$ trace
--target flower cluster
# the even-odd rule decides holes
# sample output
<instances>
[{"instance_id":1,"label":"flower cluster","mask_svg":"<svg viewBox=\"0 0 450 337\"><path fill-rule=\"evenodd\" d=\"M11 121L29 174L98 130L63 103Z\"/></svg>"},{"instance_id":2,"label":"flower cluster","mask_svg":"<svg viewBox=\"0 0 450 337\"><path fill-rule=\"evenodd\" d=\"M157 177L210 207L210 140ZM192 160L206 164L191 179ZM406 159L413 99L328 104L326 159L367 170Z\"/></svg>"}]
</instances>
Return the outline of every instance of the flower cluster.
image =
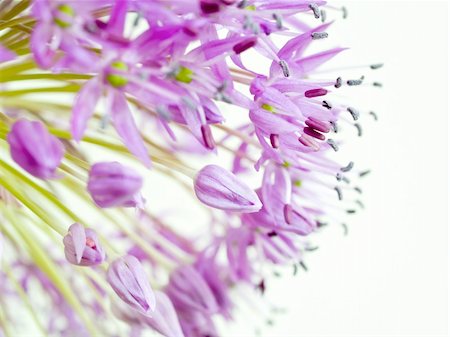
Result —
<instances>
[{"instance_id":1,"label":"flower cluster","mask_svg":"<svg viewBox=\"0 0 450 337\"><path fill-rule=\"evenodd\" d=\"M0 116L0 207L7 268L0 272L0 302L22 298L38 328L50 334L90 336L119 333L109 326L102 327L92 316L121 320L134 332L150 328L167 337L200 337L220 335L216 323L220 318L230 321L235 314L234 289L249 286L264 293L270 269L275 267L303 265L303 254L311 248L304 237L316 231L328 221L339 221L356 210L339 201L348 195L362 192L352 184L353 178L367 174L354 168L353 162L340 163L331 158L341 144L338 132L341 124L353 124L361 135L360 117L377 116L346 105L333 95L340 87L362 85L365 79L315 78L313 71L346 49L333 48L310 54L307 47L328 37L326 13L347 13L320 0L153 0L143 1L121 0L36 0L0 5L0 70L3 89ZM146 205L145 171L163 173L184 187L190 179L197 199L211 212L211 224L201 233L187 233L166 223L156 204ZM38 305L32 301L38 284L52 303L44 316L36 313ZM199 157L204 162L226 151L232 155L231 165L203 163L200 170L191 169ZM53 101L47 94L69 94L73 102L68 105ZM13 82L39 80L40 86L15 90ZM0 309L0 332L12 313L3 305ZM225 112L242 113L238 124L225 123ZM94 213L104 217L104 226L89 220ZM96 159L98 148L111 159L104 162ZM266 72L252 58L268 60ZM57 322L57 317L65 317L63 326Z\"/></svg>"}]
</instances>

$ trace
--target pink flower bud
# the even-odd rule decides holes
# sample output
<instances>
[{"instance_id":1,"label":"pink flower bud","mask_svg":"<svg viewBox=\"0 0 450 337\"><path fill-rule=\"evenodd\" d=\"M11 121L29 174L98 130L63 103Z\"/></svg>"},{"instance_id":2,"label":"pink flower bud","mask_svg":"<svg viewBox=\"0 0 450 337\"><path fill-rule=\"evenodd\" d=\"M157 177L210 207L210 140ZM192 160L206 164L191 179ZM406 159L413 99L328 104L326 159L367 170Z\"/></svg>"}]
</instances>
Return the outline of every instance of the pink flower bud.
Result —
<instances>
[{"instance_id":1,"label":"pink flower bud","mask_svg":"<svg viewBox=\"0 0 450 337\"><path fill-rule=\"evenodd\" d=\"M199 200L205 204L212 207L224 210L250 213L258 211L263 206L255 192L249 187L241 181L232 173L216 165L207 165L197 175L195 179L194 186L195 192Z\"/></svg>"},{"instance_id":2,"label":"pink flower bud","mask_svg":"<svg viewBox=\"0 0 450 337\"><path fill-rule=\"evenodd\" d=\"M103 248L99 243L96 232L91 229L86 229L78 223L74 223L69 228L68 234L64 237L63 241L65 248L64 250L66 258L69 262L75 265L86 266L93 266L102 263L106 258Z\"/></svg>"},{"instance_id":3,"label":"pink flower bud","mask_svg":"<svg viewBox=\"0 0 450 337\"><path fill-rule=\"evenodd\" d=\"M127 255L112 262L107 272L107 279L113 289L122 300L134 309L143 314L149 316L154 312L156 304L156 299L145 272L140 262L133 256Z\"/></svg>"},{"instance_id":4,"label":"pink flower bud","mask_svg":"<svg viewBox=\"0 0 450 337\"><path fill-rule=\"evenodd\" d=\"M116 162L101 162L93 165L90 170L87 188L97 206L104 208L113 207L139 207L143 205L144 201L140 193L143 183L142 177L133 169Z\"/></svg>"},{"instance_id":5,"label":"pink flower bud","mask_svg":"<svg viewBox=\"0 0 450 337\"><path fill-rule=\"evenodd\" d=\"M58 138L49 133L42 122L38 121L30 121L22 118L14 123L7 137L10 148L11 155L14 161L25 170L32 175L39 178L46 179L55 177L55 172L62 160L64 153L64 146Z\"/></svg>"}]
</instances>

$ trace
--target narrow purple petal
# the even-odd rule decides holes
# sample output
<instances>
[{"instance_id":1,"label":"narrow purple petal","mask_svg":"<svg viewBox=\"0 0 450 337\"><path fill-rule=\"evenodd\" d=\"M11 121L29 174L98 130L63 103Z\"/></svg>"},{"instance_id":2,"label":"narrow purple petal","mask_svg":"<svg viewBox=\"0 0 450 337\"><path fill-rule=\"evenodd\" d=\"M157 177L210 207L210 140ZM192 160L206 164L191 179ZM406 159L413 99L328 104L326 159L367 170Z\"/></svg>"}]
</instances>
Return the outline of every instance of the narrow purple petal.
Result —
<instances>
[{"instance_id":1,"label":"narrow purple petal","mask_svg":"<svg viewBox=\"0 0 450 337\"><path fill-rule=\"evenodd\" d=\"M96 77L86 82L86 83L77 95L74 103L71 121L71 130L73 138L77 141L80 141L86 129L88 120L93 114L98 101L100 98L102 91L102 87L100 82Z\"/></svg>"},{"instance_id":2,"label":"narrow purple petal","mask_svg":"<svg viewBox=\"0 0 450 337\"><path fill-rule=\"evenodd\" d=\"M112 95L111 114L113 123L118 133L121 137L128 149L148 167L151 167L151 160L147 150L139 132L127 103L123 94L119 92L114 92Z\"/></svg>"}]
</instances>

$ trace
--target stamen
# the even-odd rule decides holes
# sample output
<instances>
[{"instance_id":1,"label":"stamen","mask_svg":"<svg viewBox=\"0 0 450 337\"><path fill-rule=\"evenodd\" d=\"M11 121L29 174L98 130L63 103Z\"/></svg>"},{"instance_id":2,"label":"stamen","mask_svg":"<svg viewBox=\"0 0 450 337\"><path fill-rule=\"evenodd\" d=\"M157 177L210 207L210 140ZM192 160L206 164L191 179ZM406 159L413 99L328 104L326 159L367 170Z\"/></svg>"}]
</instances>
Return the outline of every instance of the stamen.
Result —
<instances>
[{"instance_id":1,"label":"stamen","mask_svg":"<svg viewBox=\"0 0 450 337\"><path fill-rule=\"evenodd\" d=\"M373 84L372 82L373 86L378 87L382 87L382 83L378 82L373 82Z\"/></svg>"},{"instance_id":2,"label":"stamen","mask_svg":"<svg viewBox=\"0 0 450 337\"><path fill-rule=\"evenodd\" d=\"M344 5L341 9L343 13L343 19L346 19L348 16L348 11L346 7Z\"/></svg>"},{"instance_id":3,"label":"stamen","mask_svg":"<svg viewBox=\"0 0 450 337\"><path fill-rule=\"evenodd\" d=\"M340 170L343 172L347 172L350 171L353 167L354 166L354 162L350 161L348 165L344 167L343 166Z\"/></svg>"},{"instance_id":4,"label":"stamen","mask_svg":"<svg viewBox=\"0 0 450 337\"><path fill-rule=\"evenodd\" d=\"M383 67L384 64L382 63L378 63L380 64L376 64L370 65L370 68L374 70Z\"/></svg>"},{"instance_id":5,"label":"stamen","mask_svg":"<svg viewBox=\"0 0 450 337\"><path fill-rule=\"evenodd\" d=\"M320 146L311 138L306 135L304 135L300 137L299 136L298 141L303 145L309 147L316 151L320 150Z\"/></svg>"},{"instance_id":6,"label":"stamen","mask_svg":"<svg viewBox=\"0 0 450 337\"><path fill-rule=\"evenodd\" d=\"M336 152L340 149L339 148L336 142L332 139L328 139L327 142L334 151Z\"/></svg>"},{"instance_id":7,"label":"stamen","mask_svg":"<svg viewBox=\"0 0 450 337\"><path fill-rule=\"evenodd\" d=\"M237 7L243 9L241 8L245 8L247 6L248 0L242 0L237 6Z\"/></svg>"},{"instance_id":8,"label":"stamen","mask_svg":"<svg viewBox=\"0 0 450 337\"><path fill-rule=\"evenodd\" d=\"M292 206L289 204L285 204L283 209L283 213L285 221L287 224L291 224L292 220Z\"/></svg>"},{"instance_id":9,"label":"stamen","mask_svg":"<svg viewBox=\"0 0 450 337\"><path fill-rule=\"evenodd\" d=\"M314 40L323 39L328 37L328 33L326 32L313 32L311 35L312 39Z\"/></svg>"},{"instance_id":10,"label":"stamen","mask_svg":"<svg viewBox=\"0 0 450 337\"><path fill-rule=\"evenodd\" d=\"M233 46L233 51L237 54L239 54L254 46L256 44L257 40L257 38L256 37L252 37L250 38L240 42Z\"/></svg>"},{"instance_id":11,"label":"stamen","mask_svg":"<svg viewBox=\"0 0 450 337\"><path fill-rule=\"evenodd\" d=\"M337 181L341 181L343 179L343 175L339 172L337 174L336 172L336 177Z\"/></svg>"},{"instance_id":12,"label":"stamen","mask_svg":"<svg viewBox=\"0 0 450 337\"><path fill-rule=\"evenodd\" d=\"M262 294L264 294L266 287L265 289L265 285L264 280L260 280L262 281L258 284L257 288L260 290Z\"/></svg>"},{"instance_id":13,"label":"stamen","mask_svg":"<svg viewBox=\"0 0 450 337\"><path fill-rule=\"evenodd\" d=\"M354 125L356 128L358 133L358 137L361 137L362 135L362 128L360 124L356 123Z\"/></svg>"},{"instance_id":14,"label":"stamen","mask_svg":"<svg viewBox=\"0 0 450 337\"><path fill-rule=\"evenodd\" d=\"M339 76L336 80L336 82L334 86L336 87L334 88L340 88L342 85L342 78L340 77Z\"/></svg>"},{"instance_id":15,"label":"stamen","mask_svg":"<svg viewBox=\"0 0 450 337\"><path fill-rule=\"evenodd\" d=\"M285 77L289 77L290 75L290 73L288 65L284 60L280 60L279 63L280 66L283 72L283 74Z\"/></svg>"},{"instance_id":16,"label":"stamen","mask_svg":"<svg viewBox=\"0 0 450 337\"><path fill-rule=\"evenodd\" d=\"M336 186L334 189L337 193L338 197L339 200L341 201L343 199L342 192L340 188Z\"/></svg>"},{"instance_id":17,"label":"stamen","mask_svg":"<svg viewBox=\"0 0 450 337\"><path fill-rule=\"evenodd\" d=\"M341 224L344 230L344 235L347 236L348 234L348 228L346 224L344 223Z\"/></svg>"},{"instance_id":18,"label":"stamen","mask_svg":"<svg viewBox=\"0 0 450 337\"><path fill-rule=\"evenodd\" d=\"M275 18L276 24L278 29L282 29L283 27L282 21L282 17L279 14L275 13L273 15L274 20Z\"/></svg>"},{"instance_id":19,"label":"stamen","mask_svg":"<svg viewBox=\"0 0 450 337\"><path fill-rule=\"evenodd\" d=\"M270 142L273 148L279 148L279 135L277 134L270 134Z\"/></svg>"},{"instance_id":20,"label":"stamen","mask_svg":"<svg viewBox=\"0 0 450 337\"><path fill-rule=\"evenodd\" d=\"M342 181L346 183L346 184L350 184L350 180L345 176L343 176L342 179Z\"/></svg>"},{"instance_id":21,"label":"stamen","mask_svg":"<svg viewBox=\"0 0 450 337\"><path fill-rule=\"evenodd\" d=\"M317 119L313 117L309 117L305 122L306 125L316 130L322 132L327 133L331 130L330 129L329 123L326 123Z\"/></svg>"},{"instance_id":22,"label":"stamen","mask_svg":"<svg viewBox=\"0 0 450 337\"><path fill-rule=\"evenodd\" d=\"M349 214L355 214L356 212L357 211L353 209L349 209L345 211Z\"/></svg>"},{"instance_id":23,"label":"stamen","mask_svg":"<svg viewBox=\"0 0 450 337\"><path fill-rule=\"evenodd\" d=\"M347 110L351 115L354 121L358 120L360 113L355 109L351 107L348 107Z\"/></svg>"},{"instance_id":24,"label":"stamen","mask_svg":"<svg viewBox=\"0 0 450 337\"><path fill-rule=\"evenodd\" d=\"M325 140L326 137L322 134L318 132L314 129L310 127L306 127L303 129L304 133L305 133L310 136L320 140Z\"/></svg>"},{"instance_id":25,"label":"stamen","mask_svg":"<svg viewBox=\"0 0 450 337\"><path fill-rule=\"evenodd\" d=\"M318 5L314 3L311 3L309 6L309 7L313 12L314 16L316 19L320 18L320 11Z\"/></svg>"},{"instance_id":26,"label":"stamen","mask_svg":"<svg viewBox=\"0 0 450 337\"><path fill-rule=\"evenodd\" d=\"M367 175L372 171L368 170L365 170L367 171L363 171L358 174L360 175L358 176L363 177Z\"/></svg>"},{"instance_id":27,"label":"stamen","mask_svg":"<svg viewBox=\"0 0 450 337\"><path fill-rule=\"evenodd\" d=\"M305 91L305 97L310 98L321 96L323 96L327 94L329 92L325 89L321 88L316 88L318 89L313 89Z\"/></svg>"},{"instance_id":28,"label":"stamen","mask_svg":"<svg viewBox=\"0 0 450 337\"><path fill-rule=\"evenodd\" d=\"M356 186L355 188L354 186L354 190L360 194L362 194L362 189L360 187Z\"/></svg>"},{"instance_id":29,"label":"stamen","mask_svg":"<svg viewBox=\"0 0 450 337\"><path fill-rule=\"evenodd\" d=\"M347 85L352 86L354 86L361 85L364 79L364 77L363 75L360 79L354 80L347 80Z\"/></svg>"},{"instance_id":30,"label":"stamen","mask_svg":"<svg viewBox=\"0 0 450 337\"><path fill-rule=\"evenodd\" d=\"M201 126L201 131L203 139L205 146L209 149L214 149L215 147L215 142L210 129L209 125L206 124Z\"/></svg>"},{"instance_id":31,"label":"stamen","mask_svg":"<svg viewBox=\"0 0 450 337\"><path fill-rule=\"evenodd\" d=\"M377 121L378 121L378 117L376 113L372 111L370 111L369 113L372 117L373 115L374 120Z\"/></svg>"},{"instance_id":32,"label":"stamen","mask_svg":"<svg viewBox=\"0 0 450 337\"><path fill-rule=\"evenodd\" d=\"M308 251L309 252L318 250L320 248L317 246L314 246L310 247L305 247L305 251Z\"/></svg>"},{"instance_id":33,"label":"stamen","mask_svg":"<svg viewBox=\"0 0 450 337\"><path fill-rule=\"evenodd\" d=\"M317 219L316 224L318 228L324 227L328 225L326 222L323 222L318 220Z\"/></svg>"},{"instance_id":34,"label":"stamen","mask_svg":"<svg viewBox=\"0 0 450 337\"><path fill-rule=\"evenodd\" d=\"M308 270L307 266L305 265L303 261L300 261L299 264L304 270L305 271L307 272Z\"/></svg>"},{"instance_id":35,"label":"stamen","mask_svg":"<svg viewBox=\"0 0 450 337\"><path fill-rule=\"evenodd\" d=\"M326 11L324 10L320 10L321 22L325 22L326 20Z\"/></svg>"},{"instance_id":36,"label":"stamen","mask_svg":"<svg viewBox=\"0 0 450 337\"><path fill-rule=\"evenodd\" d=\"M210 14L214 13L219 12L220 8L219 4L214 2L208 1L200 1L200 8L204 14Z\"/></svg>"},{"instance_id":37,"label":"stamen","mask_svg":"<svg viewBox=\"0 0 450 337\"><path fill-rule=\"evenodd\" d=\"M324 99L322 106L323 106L328 109L331 109L332 107L332 105L328 102L330 101L325 101Z\"/></svg>"},{"instance_id":38,"label":"stamen","mask_svg":"<svg viewBox=\"0 0 450 337\"><path fill-rule=\"evenodd\" d=\"M363 203L361 202L363 201L358 200L354 200L356 201L354 202L360 206L360 208L364 209L365 207Z\"/></svg>"},{"instance_id":39,"label":"stamen","mask_svg":"<svg viewBox=\"0 0 450 337\"><path fill-rule=\"evenodd\" d=\"M293 266L293 276L296 276L298 272L298 267L295 263Z\"/></svg>"},{"instance_id":40,"label":"stamen","mask_svg":"<svg viewBox=\"0 0 450 337\"><path fill-rule=\"evenodd\" d=\"M330 121L330 123L332 127L334 133L337 133L338 131L338 126L336 122L334 121Z\"/></svg>"},{"instance_id":41,"label":"stamen","mask_svg":"<svg viewBox=\"0 0 450 337\"><path fill-rule=\"evenodd\" d=\"M270 232L269 233L268 231L267 236L272 237L279 235L276 233L278 232L272 231Z\"/></svg>"}]
</instances>

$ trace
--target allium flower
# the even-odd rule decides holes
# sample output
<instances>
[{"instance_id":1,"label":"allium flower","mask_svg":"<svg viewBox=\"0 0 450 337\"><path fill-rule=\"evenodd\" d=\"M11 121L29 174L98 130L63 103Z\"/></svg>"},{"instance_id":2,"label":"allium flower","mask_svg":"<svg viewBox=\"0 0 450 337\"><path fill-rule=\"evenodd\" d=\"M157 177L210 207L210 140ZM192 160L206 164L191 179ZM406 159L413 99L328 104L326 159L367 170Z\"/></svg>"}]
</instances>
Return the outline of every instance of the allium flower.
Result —
<instances>
[{"instance_id":1,"label":"allium flower","mask_svg":"<svg viewBox=\"0 0 450 337\"><path fill-rule=\"evenodd\" d=\"M107 279L111 286L119 297L132 308L145 315L151 316L155 309L156 303L155 296L151 287L147 276L140 262L133 256L128 255L117 259L111 263L107 273Z\"/></svg>"},{"instance_id":2,"label":"allium flower","mask_svg":"<svg viewBox=\"0 0 450 337\"><path fill-rule=\"evenodd\" d=\"M7 138L10 148L11 156L17 164L29 173L36 177L43 179L56 178L55 172L60 164L64 154L64 146L57 138L49 133L43 123L22 119L15 122L12 126Z\"/></svg>"},{"instance_id":3,"label":"allium flower","mask_svg":"<svg viewBox=\"0 0 450 337\"><path fill-rule=\"evenodd\" d=\"M233 174L219 166L213 165L208 165L198 172L194 184L195 193L200 200L207 205L216 208L229 211L252 212L258 211L263 206L255 192Z\"/></svg>"},{"instance_id":4,"label":"allium flower","mask_svg":"<svg viewBox=\"0 0 450 337\"><path fill-rule=\"evenodd\" d=\"M143 205L143 199L140 193L143 183L142 177L133 169L116 162L101 162L92 166L89 175L87 188L92 198L97 205L102 208L113 207L139 207Z\"/></svg>"},{"instance_id":5,"label":"allium flower","mask_svg":"<svg viewBox=\"0 0 450 337\"><path fill-rule=\"evenodd\" d=\"M230 324L238 313L236 297L247 298L251 289L264 294L271 274L280 267L301 267L311 246L308 240L328 222L340 222L346 230L345 218L363 206L358 180L369 172L352 163L335 161L333 155L344 143L340 125L354 127L359 137L368 118L377 119L376 113L348 105L337 91L346 85L349 90L364 83L365 77L347 78L344 72L337 79L318 68L347 49L338 47L310 53L309 46L320 48L320 40L338 38L327 32L331 24L325 17L328 7L333 20L339 11L320 0L205 0L89 1L37 0L20 2L4 1L0 6L0 70L1 74L0 149L0 220L5 273L0 272L0 325L13 336L20 323L12 309L18 301L36 324L36 334L62 336L137 335L148 328L168 337L201 337L221 335L218 320ZM208 214L208 224L198 229L203 217L184 213L184 208L202 203L210 207L197 210ZM69 265L94 266L104 263L107 256L123 256L112 260L105 275L103 268L73 268ZM147 177L152 179L151 189L144 191L153 202L144 206L143 185ZM166 183L194 193L173 193ZM377 70L382 64L372 64L365 71ZM116 330L115 318L126 322ZM31 179L23 170L43 180ZM211 164L214 155L220 166Z\"/></svg>"},{"instance_id":6,"label":"allium flower","mask_svg":"<svg viewBox=\"0 0 450 337\"><path fill-rule=\"evenodd\" d=\"M68 233L63 240L65 248L64 250L66 258L72 264L83 266L92 266L100 264L105 260L106 256L102 246L99 242L97 235L92 229L85 229L80 223L74 223L69 228Z\"/></svg>"}]
</instances>

